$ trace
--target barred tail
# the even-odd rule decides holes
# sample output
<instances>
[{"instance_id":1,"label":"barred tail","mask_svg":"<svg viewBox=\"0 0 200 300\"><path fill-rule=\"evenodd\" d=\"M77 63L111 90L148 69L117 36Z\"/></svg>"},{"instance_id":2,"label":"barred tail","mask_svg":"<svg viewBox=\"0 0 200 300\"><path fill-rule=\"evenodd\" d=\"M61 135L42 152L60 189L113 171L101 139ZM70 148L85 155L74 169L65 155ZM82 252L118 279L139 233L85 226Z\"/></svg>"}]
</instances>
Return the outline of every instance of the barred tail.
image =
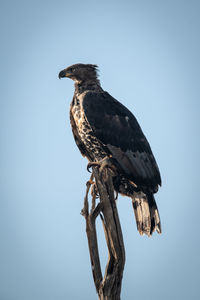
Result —
<instances>
[{"instance_id":1,"label":"barred tail","mask_svg":"<svg viewBox=\"0 0 200 300\"><path fill-rule=\"evenodd\" d=\"M153 194L149 194L147 195L142 192L138 192L138 193L134 192L134 194L132 197L132 202L134 210L136 220L137 228L139 232L141 235L145 234L149 236L151 236L154 231L156 231L161 234L161 224L158 210Z\"/></svg>"}]
</instances>

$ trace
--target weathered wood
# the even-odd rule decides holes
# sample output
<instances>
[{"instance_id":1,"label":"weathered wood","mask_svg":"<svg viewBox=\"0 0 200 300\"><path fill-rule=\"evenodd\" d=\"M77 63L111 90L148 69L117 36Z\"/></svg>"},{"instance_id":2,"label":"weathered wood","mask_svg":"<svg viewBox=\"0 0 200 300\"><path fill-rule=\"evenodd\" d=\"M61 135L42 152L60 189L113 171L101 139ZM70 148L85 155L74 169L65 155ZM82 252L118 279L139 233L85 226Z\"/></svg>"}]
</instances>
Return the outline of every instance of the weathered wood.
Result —
<instances>
[{"instance_id":1,"label":"weathered wood","mask_svg":"<svg viewBox=\"0 0 200 300\"><path fill-rule=\"evenodd\" d=\"M86 195L84 201L84 205L83 214L86 220L86 230L88 241L91 262L94 281L99 298L99 300L120 300L121 286L125 261L125 252L122 233L119 218L115 201L113 184L112 183L112 172L108 169L104 170L104 176L101 176L97 167L93 167L93 173L95 180L96 188L100 197L100 201L94 209L94 200L93 198L90 214L88 211L88 200L89 184L87 187ZM96 221L96 217L100 214L104 230L108 251L108 261L106 267L104 278L102 276L98 248L96 229L95 223ZM91 179L90 181L89 180L91 186Z\"/></svg>"},{"instance_id":2,"label":"weathered wood","mask_svg":"<svg viewBox=\"0 0 200 300\"><path fill-rule=\"evenodd\" d=\"M98 246L96 230L96 226L95 222L96 218L100 212L101 204L101 203L98 204L96 208L95 208L89 212L88 197L89 190L91 186L93 177L93 173L90 179L87 183L86 186L87 184L86 194L84 200L84 207L81 212L84 217L85 217L86 221L86 231L88 239L88 243L90 255L93 277L95 284L97 292L99 290L102 279L102 275L99 256Z\"/></svg>"}]
</instances>

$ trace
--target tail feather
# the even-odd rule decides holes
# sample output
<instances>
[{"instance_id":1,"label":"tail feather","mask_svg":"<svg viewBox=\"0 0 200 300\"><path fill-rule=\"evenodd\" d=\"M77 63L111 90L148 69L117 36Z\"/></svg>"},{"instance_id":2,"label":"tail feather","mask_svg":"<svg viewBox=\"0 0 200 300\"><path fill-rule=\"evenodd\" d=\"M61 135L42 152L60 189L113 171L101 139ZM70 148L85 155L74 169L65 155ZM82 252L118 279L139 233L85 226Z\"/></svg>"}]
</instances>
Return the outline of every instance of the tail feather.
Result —
<instances>
[{"instance_id":1,"label":"tail feather","mask_svg":"<svg viewBox=\"0 0 200 300\"><path fill-rule=\"evenodd\" d=\"M151 224L152 232L157 231L159 234L162 233L160 218L158 209L153 195L152 193L149 197L149 202L150 212L151 220L152 226Z\"/></svg>"},{"instance_id":2,"label":"tail feather","mask_svg":"<svg viewBox=\"0 0 200 300\"><path fill-rule=\"evenodd\" d=\"M142 192L135 192L133 196L132 197L132 202L134 210L136 220L137 228L139 232L141 235L145 234L149 236L153 235L152 234L155 230L159 233L161 233L161 226L159 214L155 200L153 194L148 195L148 196Z\"/></svg>"}]
</instances>

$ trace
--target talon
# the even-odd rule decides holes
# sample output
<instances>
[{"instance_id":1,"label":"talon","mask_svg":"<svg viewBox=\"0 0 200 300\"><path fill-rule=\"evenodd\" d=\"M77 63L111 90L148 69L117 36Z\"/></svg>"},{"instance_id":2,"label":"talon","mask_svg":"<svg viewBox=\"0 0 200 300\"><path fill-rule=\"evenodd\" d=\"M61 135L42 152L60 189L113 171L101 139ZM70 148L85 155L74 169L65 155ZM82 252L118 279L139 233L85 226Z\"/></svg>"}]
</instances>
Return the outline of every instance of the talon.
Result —
<instances>
[{"instance_id":1,"label":"talon","mask_svg":"<svg viewBox=\"0 0 200 300\"><path fill-rule=\"evenodd\" d=\"M99 172L101 177L103 176L103 172L106 168L111 170L115 175L116 171L116 166L113 158L111 157L106 157L101 160L97 162L89 162L87 166L87 171L91 173L90 168L94 167L98 167L99 168Z\"/></svg>"},{"instance_id":2,"label":"talon","mask_svg":"<svg viewBox=\"0 0 200 300\"><path fill-rule=\"evenodd\" d=\"M88 163L87 167L87 171L90 173L93 173L90 171L91 165L90 164L92 163Z\"/></svg>"},{"instance_id":3,"label":"talon","mask_svg":"<svg viewBox=\"0 0 200 300\"><path fill-rule=\"evenodd\" d=\"M97 162L92 162L88 163L87 167L87 171L90 173L92 173L90 170L90 168L94 167L92 166L96 166L100 167L100 164Z\"/></svg>"}]
</instances>

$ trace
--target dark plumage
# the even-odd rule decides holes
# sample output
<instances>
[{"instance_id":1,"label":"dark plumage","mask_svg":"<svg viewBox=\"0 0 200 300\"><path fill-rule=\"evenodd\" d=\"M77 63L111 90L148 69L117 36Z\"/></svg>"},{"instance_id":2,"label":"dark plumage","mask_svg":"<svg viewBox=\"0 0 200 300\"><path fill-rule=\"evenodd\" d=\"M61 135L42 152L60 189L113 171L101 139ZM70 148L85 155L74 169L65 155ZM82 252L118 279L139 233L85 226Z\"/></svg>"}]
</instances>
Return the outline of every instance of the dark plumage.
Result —
<instances>
[{"instance_id":1,"label":"dark plumage","mask_svg":"<svg viewBox=\"0 0 200 300\"><path fill-rule=\"evenodd\" d=\"M70 110L70 120L75 141L83 156L87 157L90 162L98 162L107 157L112 157L112 161L117 169L117 174L113 179L114 186L117 191L132 198L138 231L142 234L144 233L150 236L154 230L161 234L161 228L159 214L153 194L158 191L158 186L161 185L161 179L158 167L149 144L133 114L123 105L102 89L97 74L97 66L90 64L76 64L67 68L59 73L59 78L68 77L75 81L75 91Z\"/></svg>"}]
</instances>

